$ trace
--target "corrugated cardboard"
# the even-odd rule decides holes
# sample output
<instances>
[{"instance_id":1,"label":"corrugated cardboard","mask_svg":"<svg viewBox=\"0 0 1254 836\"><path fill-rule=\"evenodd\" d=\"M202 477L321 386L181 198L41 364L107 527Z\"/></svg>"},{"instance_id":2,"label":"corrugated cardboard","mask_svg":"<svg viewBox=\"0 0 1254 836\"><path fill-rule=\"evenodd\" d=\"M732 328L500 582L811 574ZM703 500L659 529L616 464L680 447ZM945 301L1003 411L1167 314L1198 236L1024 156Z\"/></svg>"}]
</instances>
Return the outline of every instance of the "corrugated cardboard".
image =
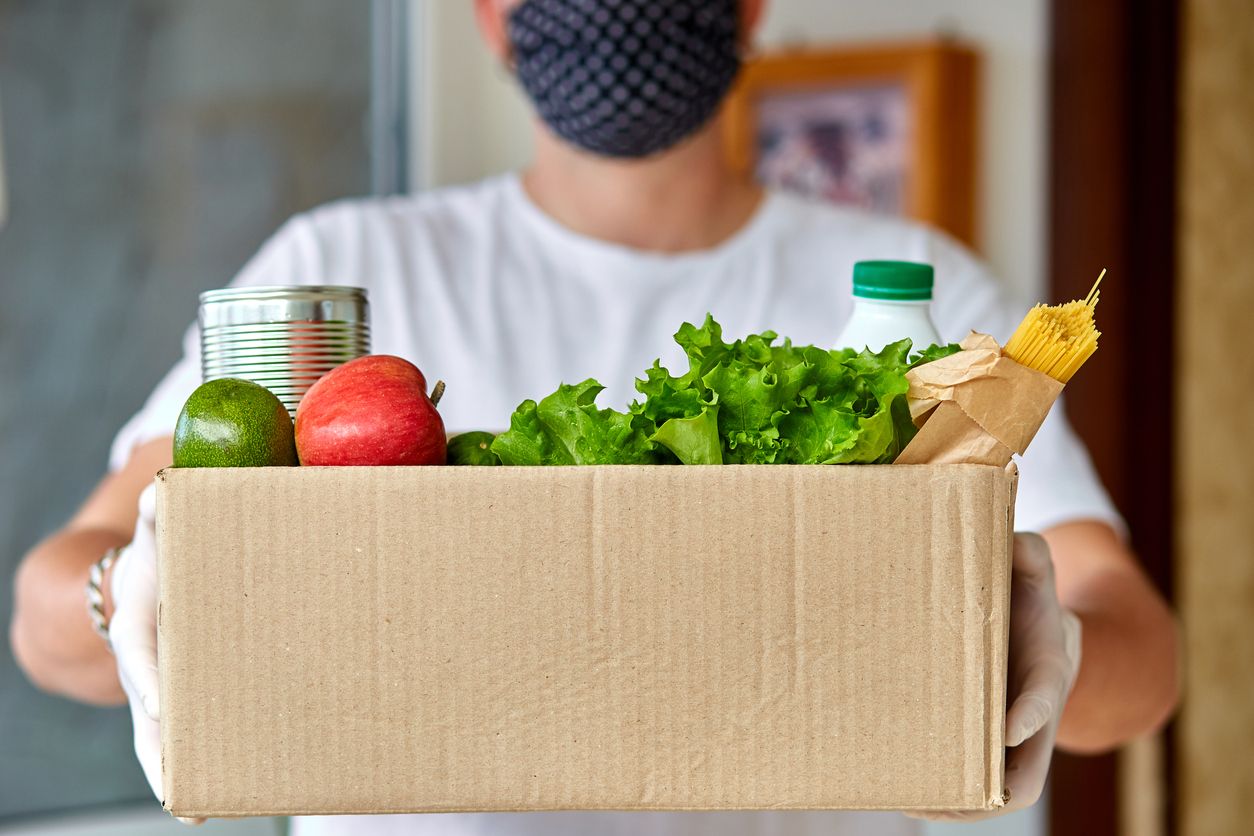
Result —
<instances>
[{"instance_id":1,"label":"corrugated cardboard","mask_svg":"<svg viewBox=\"0 0 1254 836\"><path fill-rule=\"evenodd\" d=\"M466 468L297 468L166 470L158 478L160 714L165 807L179 816L475 810L824 808L975 809L1001 805L1014 472L986 466Z\"/></svg>"}]
</instances>

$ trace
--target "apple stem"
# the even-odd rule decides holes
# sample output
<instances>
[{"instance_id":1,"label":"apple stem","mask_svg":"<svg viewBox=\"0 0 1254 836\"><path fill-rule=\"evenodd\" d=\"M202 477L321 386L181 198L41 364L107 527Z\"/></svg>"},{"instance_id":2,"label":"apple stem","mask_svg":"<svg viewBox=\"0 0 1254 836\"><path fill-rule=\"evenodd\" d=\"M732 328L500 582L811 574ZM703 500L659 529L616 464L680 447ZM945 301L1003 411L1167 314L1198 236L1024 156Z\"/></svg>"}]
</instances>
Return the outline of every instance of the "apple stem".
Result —
<instances>
[{"instance_id":1,"label":"apple stem","mask_svg":"<svg viewBox=\"0 0 1254 836\"><path fill-rule=\"evenodd\" d=\"M433 404L437 406L443 395L446 387L444 381L438 380L433 388L430 398Z\"/></svg>"}]
</instances>

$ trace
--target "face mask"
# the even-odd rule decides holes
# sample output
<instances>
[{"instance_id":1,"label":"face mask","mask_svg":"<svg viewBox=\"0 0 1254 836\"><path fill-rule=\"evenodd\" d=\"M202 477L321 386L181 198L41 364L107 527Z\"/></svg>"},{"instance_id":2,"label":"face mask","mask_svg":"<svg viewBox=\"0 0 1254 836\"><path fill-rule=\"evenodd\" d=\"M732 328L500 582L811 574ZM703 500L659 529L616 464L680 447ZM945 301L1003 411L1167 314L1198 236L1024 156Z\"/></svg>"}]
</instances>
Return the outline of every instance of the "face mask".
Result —
<instances>
[{"instance_id":1,"label":"face mask","mask_svg":"<svg viewBox=\"0 0 1254 836\"><path fill-rule=\"evenodd\" d=\"M524 0L511 14L507 23L519 80L549 128L564 139L588 151L605 156L639 158L663 151L696 132L713 116L738 72L738 0Z\"/></svg>"}]
</instances>

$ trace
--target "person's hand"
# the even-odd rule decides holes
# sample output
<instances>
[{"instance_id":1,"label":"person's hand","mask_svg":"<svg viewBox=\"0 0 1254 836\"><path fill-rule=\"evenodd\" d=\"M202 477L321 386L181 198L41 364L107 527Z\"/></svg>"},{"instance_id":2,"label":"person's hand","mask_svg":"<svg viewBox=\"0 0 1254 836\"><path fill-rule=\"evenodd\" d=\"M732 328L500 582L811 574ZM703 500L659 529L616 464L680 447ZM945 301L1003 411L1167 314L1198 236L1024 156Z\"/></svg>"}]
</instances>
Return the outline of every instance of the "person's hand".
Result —
<instances>
[{"instance_id":1,"label":"person's hand","mask_svg":"<svg viewBox=\"0 0 1254 836\"><path fill-rule=\"evenodd\" d=\"M127 697L133 723L135 752L149 784L158 801L162 798L157 659L157 600L155 517L155 483L144 490L139 499L139 515L132 542L121 551L113 566L110 584L114 610L109 627L110 642L116 657L120 682ZM180 818L183 823L198 824L204 820Z\"/></svg>"},{"instance_id":2,"label":"person's hand","mask_svg":"<svg viewBox=\"0 0 1254 836\"><path fill-rule=\"evenodd\" d=\"M916 817L937 820L970 821L987 818L1030 807L1040 798L1048 774L1058 724L1080 666L1081 626L1078 617L1061 606L1056 593L1053 564L1047 543L1037 534L1017 534L1014 545L1009 655L1010 673L1008 687L1014 698L1007 712L1005 738L1007 748L1005 776L1008 799L1006 806L992 811L911 813Z\"/></svg>"}]
</instances>

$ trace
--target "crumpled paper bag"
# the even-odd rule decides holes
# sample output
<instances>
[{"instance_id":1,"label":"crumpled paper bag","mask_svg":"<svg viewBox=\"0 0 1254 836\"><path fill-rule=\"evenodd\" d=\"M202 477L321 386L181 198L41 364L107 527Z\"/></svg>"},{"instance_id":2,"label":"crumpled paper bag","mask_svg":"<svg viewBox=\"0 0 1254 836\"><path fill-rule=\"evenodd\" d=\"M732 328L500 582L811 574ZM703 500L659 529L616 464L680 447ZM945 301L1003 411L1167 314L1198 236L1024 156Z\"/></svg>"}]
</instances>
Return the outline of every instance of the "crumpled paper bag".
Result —
<instances>
[{"instance_id":1,"label":"crumpled paper bag","mask_svg":"<svg viewBox=\"0 0 1254 836\"><path fill-rule=\"evenodd\" d=\"M974 463L1007 466L1014 453L1024 453L1064 386L1046 374L1019 364L1004 355L1001 347L991 336L973 331L961 344L962 352L919 366L907 373L911 413L919 432L894 462L898 464L935 464Z\"/></svg>"}]
</instances>

